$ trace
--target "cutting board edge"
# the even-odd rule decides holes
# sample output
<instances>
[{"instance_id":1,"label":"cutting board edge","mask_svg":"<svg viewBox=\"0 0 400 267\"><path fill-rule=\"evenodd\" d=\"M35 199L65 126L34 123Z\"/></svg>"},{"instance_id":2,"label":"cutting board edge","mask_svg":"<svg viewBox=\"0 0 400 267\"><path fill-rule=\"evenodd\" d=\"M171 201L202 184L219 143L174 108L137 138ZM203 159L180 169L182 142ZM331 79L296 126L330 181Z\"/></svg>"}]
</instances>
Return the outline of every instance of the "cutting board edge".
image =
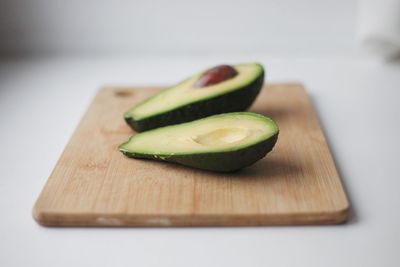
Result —
<instances>
[{"instance_id":1,"label":"cutting board edge","mask_svg":"<svg viewBox=\"0 0 400 267\"><path fill-rule=\"evenodd\" d=\"M263 215L257 214L253 215L249 214L235 215L224 214L224 217L218 214L176 215L150 214L137 214L133 215L125 214L98 214L94 213L90 214L62 213L47 212L35 205L32 213L33 217L38 224L49 227L61 227L65 226L82 227L86 226L99 227L174 227L197 226L262 226L307 225L330 225L346 223L350 216L350 205L346 201L345 206L328 212L303 212L288 214L267 214Z\"/></svg>"}]
</instances>

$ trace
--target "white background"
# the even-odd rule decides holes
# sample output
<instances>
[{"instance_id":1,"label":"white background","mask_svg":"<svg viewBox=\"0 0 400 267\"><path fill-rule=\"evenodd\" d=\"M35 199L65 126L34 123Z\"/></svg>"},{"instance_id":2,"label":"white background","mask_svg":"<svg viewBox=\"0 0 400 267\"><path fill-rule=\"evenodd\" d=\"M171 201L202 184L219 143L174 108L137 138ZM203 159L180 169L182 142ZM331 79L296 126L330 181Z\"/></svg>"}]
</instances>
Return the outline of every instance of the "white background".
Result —
<instances>
[{"instance_id":1,"label":"white background","mask_svg":"<svg viewBox=\"0 0 400 267\"><path fill-rule=\"evenodd\" d=\"M3 0L0 4L0 47L4 57L0 62L0 183L0 266L336 266L400 266L400 193L399 125L400 105L400 64L393 62L384 63L361 53L355 40L356 3L352 1L177 1L97 1ZM154 85L173 84L191 73L221 62L235 63L255 60L265 64L268 82L298 81L304 83L316 108L352 205L353 216L347 224L336 226L213 228L123 229L89 228L45 228L37 225L31 216L32 206L63 149L98 88L104 85Z\"/></svg>"},{"instance_id":2,"label":"white background","mask_svg":"<svg viewBox=\"0 0 400 267\"><path fill-rule=\"evenodd\" d=\"M143 1L117 0L113 1L99 0L68 0L1 0L0 5L0 35L2 39L0 49L4 51L23 51L31 53L45 52L62 53L108 54L143 53L186 53L255 52L265 52L334 51L351 49L355 47L354 41L356 6L355 0L320 1L316 0L282 0L278 1L252 0L203 0L199 1L177 0L153 0Z\"/></svg>"}]
</instances>

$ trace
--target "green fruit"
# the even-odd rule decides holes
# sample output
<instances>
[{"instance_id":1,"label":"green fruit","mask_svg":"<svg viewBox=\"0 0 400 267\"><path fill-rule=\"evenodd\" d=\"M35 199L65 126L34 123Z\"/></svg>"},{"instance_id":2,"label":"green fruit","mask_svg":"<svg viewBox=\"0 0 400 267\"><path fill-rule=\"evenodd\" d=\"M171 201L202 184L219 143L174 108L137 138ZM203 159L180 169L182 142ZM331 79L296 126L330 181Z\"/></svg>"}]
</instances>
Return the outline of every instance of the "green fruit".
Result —
<instances>
[{"instance_id":1,"label":"green fruit","mask_svg":"<svg viewBox=\"0 0 400 267\"><path fill-rule=\"evenodd\" d=\"M133 135L127 142L120 145L120 151L128 157L153 159L158 160L172 162L196 168L214 171L225 172L231 172L241 169L254 163L264 157L274 146L277 140L279 130L275 122L270 119L259 114L247 112L236 112L216 115L194 121L181 124L164 127Z\"/></svg>"},{"instance_id":2,"label":"green fruit","mask_svg":"<svg viewBox=\"0 0 400 267\"><path fill-rule=\"evenodd\" d=\"M125 121L136 131L140 132L164 126L191 121L216 114L238 111L244 111L252 104L262 87L264 78L264 68L259 64L254 63L252 64L243 64L231 66L223 65L204 72L201 72L170 88L164 90L145 100L132 108L124 114Z\"/></svg>"}]
</instances>

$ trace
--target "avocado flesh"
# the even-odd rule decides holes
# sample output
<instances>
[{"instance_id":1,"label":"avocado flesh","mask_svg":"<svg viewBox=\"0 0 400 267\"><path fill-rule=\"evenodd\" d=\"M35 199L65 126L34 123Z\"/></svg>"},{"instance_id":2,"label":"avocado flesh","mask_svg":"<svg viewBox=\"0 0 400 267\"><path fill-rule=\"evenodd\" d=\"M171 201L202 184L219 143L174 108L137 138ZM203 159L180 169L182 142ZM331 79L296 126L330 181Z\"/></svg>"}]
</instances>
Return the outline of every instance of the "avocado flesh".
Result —
<instances>
[{"instance_id":1,"label":"avocado flesh","mask_svg":"<svg viewBox=\"0 0 400 267\"><path fill-rule=\"evenodd\" d=\"M270 151L271 151L277 140L278 134L278 126L270 119L259 114L247 112L237 112L216 115L194 121L181 124L164 127L134 135L125 143L120 146L120 151L128 157L152 159L177 163L196 168L214 171L225 172L230 172L238 170L250 165L262 158Z\"/></svg>"},{"instance_id":2,"label":"avocado flesh","mask_svg":"<svg viewBox=\"0 0 400 267\"><path fill-rule=\"evenodd\" d=\"M235 77L229 79L213 85L200 88L195 88L195 84L204 72L199 73L173 87L164 90L145 100L127 111L124 115L125 120L135 131L140 132L168 125L186 122L206 117L211 115L229 112L240 111L246 110L253 102L262 87L264 79L264 68L259 64L254 63L250 64L241 64L233 66L238 73Z\"/></svg>"}]
</instances>

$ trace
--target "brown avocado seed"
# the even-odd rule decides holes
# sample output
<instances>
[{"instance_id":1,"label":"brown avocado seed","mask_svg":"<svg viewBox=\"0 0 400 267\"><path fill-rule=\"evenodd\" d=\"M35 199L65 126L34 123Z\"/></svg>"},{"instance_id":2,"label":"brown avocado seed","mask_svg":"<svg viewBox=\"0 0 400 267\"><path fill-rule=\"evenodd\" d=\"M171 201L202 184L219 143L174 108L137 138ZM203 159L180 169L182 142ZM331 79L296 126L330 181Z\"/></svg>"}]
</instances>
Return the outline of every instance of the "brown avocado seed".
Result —
<instances>
[{"instance_id":1,"label":"brown avocado seed","mask_svg":"<svg viewBox=\"0 0 400 267\"><path fill-rule=\"evenodd\" d=\"M195 88L201 88L209 86L214 85L232 78L236 76L238 73L235 68L229 65L219 65L217 66L212 68L203 73L199 79L195 82L194 87Z\"/></svg>"}]
</instances>

